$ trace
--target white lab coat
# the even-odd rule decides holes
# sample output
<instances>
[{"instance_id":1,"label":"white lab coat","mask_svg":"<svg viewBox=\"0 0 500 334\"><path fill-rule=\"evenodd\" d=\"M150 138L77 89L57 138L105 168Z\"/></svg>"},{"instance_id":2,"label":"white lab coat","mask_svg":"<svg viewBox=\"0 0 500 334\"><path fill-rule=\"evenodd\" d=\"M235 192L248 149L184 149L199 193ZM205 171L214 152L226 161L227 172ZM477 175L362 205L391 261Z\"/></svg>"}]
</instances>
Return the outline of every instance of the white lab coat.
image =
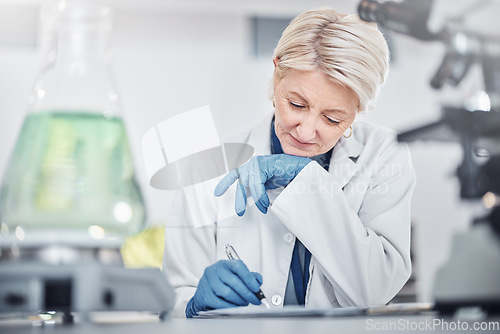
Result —
<instances>
[{"instance_id":1,"label":"white lab coat","mask_svg":"<svg viewBox=\"0 0 500 334\"><path fill-rule=\"evenodd\" d=\"M348 138L341 137L333 151L328 172L315 162L309 163L286 188L270 191L271 206L267 214L262 214L254 205L248 208L244 216L239 217L235 215L200 228L193 228L192 207L216 215L221 206L234 207L234 192L217 202L212 202L213 190L220 178L201 186L207 189L188 199L180 192L173 205L165 236L164 272L177 293L174 316L184 316L185 305L193 295L205 268L221 259L226 259L224 244L231 243L251 271L259 272L263 277L262 290L274 307L282 307L295 239L299 238L311 253L310 274L306 294L306 307L341 307L379 305L389 302L408 280L411 272L410 249L410 202L415 183L415 176L407 146L396 143L394 131L360 121L354 124L354 134ZM270 116L248 135L241 137L255 148L255 155L270 155Z\"/></svg>"}]
</instances>

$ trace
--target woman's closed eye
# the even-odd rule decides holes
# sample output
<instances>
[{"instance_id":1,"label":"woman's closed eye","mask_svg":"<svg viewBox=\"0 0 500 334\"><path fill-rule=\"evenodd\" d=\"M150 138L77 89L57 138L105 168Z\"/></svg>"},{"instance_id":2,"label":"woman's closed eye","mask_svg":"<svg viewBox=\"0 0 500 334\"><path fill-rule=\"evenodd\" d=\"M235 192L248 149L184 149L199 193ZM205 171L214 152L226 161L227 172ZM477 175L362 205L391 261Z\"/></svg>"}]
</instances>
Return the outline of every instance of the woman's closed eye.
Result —
<instances>
[{"instance_id":1,"label":"woman's closed eye","mask_svg":"<svg viewBox=\"0 0 500 334\"><path fill-rule=\"evenodd\" d=\"M290 102L290 105L294 108L298 109L302 109L306 108L306 106L299 103L294 102Z\"/></svg>"},{"instance_id":2,"label":"woman's closed eye","mask_svg":"<svg viewBox=\"0 0 500 334\"><path fill-rule=\"evenodd\" d=\"M325 120L329 123L333 125L336 125L340 123L340 121L339 121L327 116L324 116Z\"/></svg>"}]
</instances>

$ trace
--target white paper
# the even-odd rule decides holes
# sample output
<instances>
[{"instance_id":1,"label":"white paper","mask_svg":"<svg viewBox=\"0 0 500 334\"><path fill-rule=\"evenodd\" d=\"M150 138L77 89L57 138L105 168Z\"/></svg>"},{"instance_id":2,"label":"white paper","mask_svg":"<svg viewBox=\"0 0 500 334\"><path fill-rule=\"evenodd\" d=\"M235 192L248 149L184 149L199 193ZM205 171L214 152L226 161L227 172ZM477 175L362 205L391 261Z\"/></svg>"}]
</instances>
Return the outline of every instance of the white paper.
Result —
<instances>
[{"instance_id":1,"label":"white paper","mask_svg":"<svg viewBox=\"0 0 500 334\"><path fill-rule=\"evenodd\" d=\"M212 116L209 106L203 106L171 117L157 125L157 127L168 162L171 163L187 156L221 145Z\"/></svg>"}]
</instances>

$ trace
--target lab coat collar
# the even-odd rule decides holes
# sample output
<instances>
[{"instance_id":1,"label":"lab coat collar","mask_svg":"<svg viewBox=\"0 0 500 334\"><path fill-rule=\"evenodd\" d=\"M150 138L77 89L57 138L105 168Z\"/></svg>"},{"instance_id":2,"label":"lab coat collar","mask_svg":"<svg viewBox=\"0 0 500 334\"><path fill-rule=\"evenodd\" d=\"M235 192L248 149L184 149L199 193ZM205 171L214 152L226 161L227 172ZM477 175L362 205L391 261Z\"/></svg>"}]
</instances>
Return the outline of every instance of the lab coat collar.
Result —
<instances>
[{"instance_id":1,"label":"lab coat collar","mask_svg":"<svg viewBox=\"0 0 500 334\"><path fill-rule=\"evenodd\" d=\"M356 160L359 156L364 148L364 144L358 140L354 133L351 137L347 138L346 138L342 136L339 140L335 146L335 149L340 151L341 150L345 152L345 153L348 157Z\"/></svg>"},{"instance_id":2,"label":"lab coat collar","mask_svg":"<svg viewBox=\"0 0 500 334\"><path fill-rule=\"evenodd\" d=\"M269 134L271 123L274 115L274 111L266 115L262 122L259 123L251 132L246 142L254 147L254 155L271 155L271 144L269 138Z\"/></svg>"},{"instance_id":3,"label":"lab coat collar","mask_svg":"<svg viewBox=\"0 0 500 334\"><path fill-rule=\"evenodd\" d=\"M357 160L361 153L364 147L364 144L358 140L354 134L350 138L341 137L334 148L330 162L330 168L329 172L336 178L343 188L358 171L359 167L357 164Z\"/></svg>"}]
</instances>

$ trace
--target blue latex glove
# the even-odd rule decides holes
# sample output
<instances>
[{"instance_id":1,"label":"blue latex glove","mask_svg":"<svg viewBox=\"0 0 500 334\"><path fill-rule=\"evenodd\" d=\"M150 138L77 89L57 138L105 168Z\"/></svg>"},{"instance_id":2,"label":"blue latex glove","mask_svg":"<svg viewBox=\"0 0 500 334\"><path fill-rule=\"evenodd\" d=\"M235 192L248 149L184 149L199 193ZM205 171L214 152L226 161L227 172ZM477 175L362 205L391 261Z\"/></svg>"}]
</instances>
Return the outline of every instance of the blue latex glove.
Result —
<instances>
[{"instance_id":1,"label":"blue latex glove","mask_svg":"<svg viewBox=\"0 0 500 334\"><path fill-rule=\"evenodd\" d=\"M193 297L189 300L185 311L186 317L190 318L198 314L199 311L240 306L248 306L249 303L258 305L262 302L256 297L255 293L259 292L262 281L262 276L254 272L250 272L244 263L240 260L220 260L206 268L203 275L200 280L196 291Z\"/></svg>"},{"instance_id":2,"label":"blue latex glove","mask_svg":"<svg viewBox=\"0 0 500 334\"><path fill-rule=\"evenodd\" d=\"M215 189L214 194L218 197L225 193L230 186L237 180L239 184L236 191L235 206L236 213L241 216L245 213L247 197L246 188L248 188L258 209L263 213L267 213L267 209L270 203L266 191L288 185L295 177L308 163L312 161L311 158L295 156L284 154L275 154L266 156L254 156L245 164L227 174L218 184Z\"/></svg>"}]
</instances>

